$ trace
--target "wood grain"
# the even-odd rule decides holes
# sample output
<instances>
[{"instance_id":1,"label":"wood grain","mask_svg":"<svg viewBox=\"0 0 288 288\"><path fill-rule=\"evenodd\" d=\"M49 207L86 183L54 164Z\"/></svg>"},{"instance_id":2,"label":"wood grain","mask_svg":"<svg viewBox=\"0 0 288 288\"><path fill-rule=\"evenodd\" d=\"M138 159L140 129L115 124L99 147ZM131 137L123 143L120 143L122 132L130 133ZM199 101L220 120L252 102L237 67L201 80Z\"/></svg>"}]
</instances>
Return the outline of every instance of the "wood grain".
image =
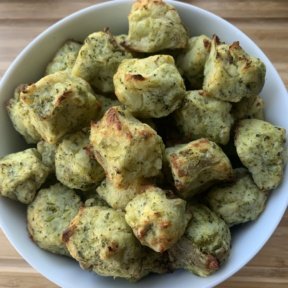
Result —
<instances>
[{"instance_id":1,"label":"wood grain","mask_svg":"<svg viewBox=\"0 0 288 288\"><path fill-rule=\"evenodd\" d=\"M187 2L215 13L231 22L243 31L257 43L273 63L280 74L287 88L288 85L288 0L236 0L232 1L226 0L191 0L182 2ZM36 36L56 21L78 10L103 1L89 0L52 0L48 1L26 0L18 1L0 0L0 78L12 61L23 48ZM287 247L288 231L288 211L285 215L273 236L257 256L239 272L217 287L220 288L259 288L284 288L288 287L288 251ZM9 243L0 230L0 287L29 288L52 288L58 287L46 279L28 265Z\"/></svg>"}]
</instances>

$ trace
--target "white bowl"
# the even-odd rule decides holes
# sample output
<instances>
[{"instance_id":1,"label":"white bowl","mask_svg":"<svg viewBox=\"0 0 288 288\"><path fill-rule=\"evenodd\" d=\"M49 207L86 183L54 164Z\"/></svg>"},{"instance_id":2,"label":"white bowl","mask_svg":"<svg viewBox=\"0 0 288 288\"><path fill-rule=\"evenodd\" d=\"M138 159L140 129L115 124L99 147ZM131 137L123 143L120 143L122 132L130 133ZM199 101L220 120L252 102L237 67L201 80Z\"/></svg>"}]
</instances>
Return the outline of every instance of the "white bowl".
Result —
<instances>
[{"instance_id":1,"label":"white bowl","mask_svg":"<svg viewBox=\"0 0 288 288\"><path fill-rule=\"evenodd\" d=\"M258 220L232 230L233 236L231 255L228 262L215 274L207 278L201 278L184 271L178 271L171 274L156 276L149 276L138 283L133 284L123 280L99 277L94 274L80 269L76 261L48 253L38 248L29 238L26 229L26 210L24 206L4 198L0 198L0 225L9 240L26 261L46 277L61 287L83 287L87 288L104 287L150 287L161 287L196 288L212 287L225 280L244 266L259 251L275 230L285 211L288 201L288 178L286 169L285 178L281 186L272 193L265 210ZM45 31L27 46L14 61L2 79L0 89L1 108L0 119L0 156L23 149L25 145L22 139L14 130L7 115L5 108L5 103L13 94L14 88L20 83L30 83L39 79L43 74L44 68L62 43L67 39L83 40L90 33L100 30L104 27L110 27L113 34L127 33L128 25L127 16L131 7L131 1L126 0L108 2L90 7L65 18ZM288 110L288 99L285 87L278 74L269 60L253 41L231 24L213 14L198 8L181 2L167 1L176 7L183 21L190 31L192 35L203 34L211 35L215 33L224 41L228 43L239 40L242 47L249 53L260 58L266 64L267 73L265 86L261 94L265 100L267 120L288 130L288 118L286 114Z\"/></svg>"}]
</instances>

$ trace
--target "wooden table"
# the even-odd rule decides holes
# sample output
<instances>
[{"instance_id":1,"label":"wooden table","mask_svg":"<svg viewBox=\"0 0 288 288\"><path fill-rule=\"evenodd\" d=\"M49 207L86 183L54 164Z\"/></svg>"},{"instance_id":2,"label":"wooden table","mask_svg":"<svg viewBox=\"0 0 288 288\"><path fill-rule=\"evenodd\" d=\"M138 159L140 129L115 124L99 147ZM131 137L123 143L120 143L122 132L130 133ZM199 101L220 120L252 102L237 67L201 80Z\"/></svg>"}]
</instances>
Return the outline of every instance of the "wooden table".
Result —
<instances>
[{"instance_id":1,"label":"wooden table","mask_svg":"<svg viewBox=\"0 0 288 288\"><path fill-rule=\"evenodd\" d=\"M252 38L263 50L274 64L288 88L288 1L284 0L237 0L233 1L225 0L192 0L185 1L213 12L233 23ZM0 0L0 78L17 54L37 35L56 21L80 9L104 1L90 0L12 0ZM258 255L238 273L218 287L223 288L238 288L242 287L249 288L257 287L268 288L280 288L288 287L288 211L273 236ZM17 253L0 230L0 288L10 287L29 288L35 287L48 288L57 287L29 266Z\"/></svg>"}]
</instances>

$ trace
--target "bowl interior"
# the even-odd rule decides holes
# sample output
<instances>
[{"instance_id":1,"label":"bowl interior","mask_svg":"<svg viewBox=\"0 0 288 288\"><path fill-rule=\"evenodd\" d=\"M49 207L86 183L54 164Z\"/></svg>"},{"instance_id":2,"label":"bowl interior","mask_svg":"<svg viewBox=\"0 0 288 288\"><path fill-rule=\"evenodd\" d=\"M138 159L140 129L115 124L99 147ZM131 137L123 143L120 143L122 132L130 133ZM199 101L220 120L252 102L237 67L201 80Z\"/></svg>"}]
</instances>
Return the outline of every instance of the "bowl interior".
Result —
<instances>
[{"instance_id":1,"label":"bowl interior","mask_svg":"<svg viewBox=\"0 0 288 288\"><path fill-rule=\"evenodd\" d=\"M251 223L237 227L232 231L233 237L231 255L229 261L215 274L207 278L201 278L183 271L178 271L171 274L148 277L136 284L129 283L123 280L99 277L92 273L81 270L76 262L70 259L45 252L32 243L26 230L26 207L8 199L0 198L0 224L4 232L16 249L32 266L49 279L62 287L110 287L114 285L118 287L152 287L165 288L175 286L179 288L190 287L212 287L223 281L237 271L251 259L261 248L269 238L277 226L286 209L288 201L288 193L287 168L284 175L285 179L280 187L272 193L264 212L256 222ZM53 55L65 40L69 39L82 40L90 33L109 27L113 34L127 33L128 25L127 16L131 7L131 0L119 0L93 6L78 12L64 19L52 26L41 34L24 49L12 64L2 79L0 89L0 133L1 137L0 150L0 156L23 149L25 145L22 139L14 130L7 115L5 108L5 103L13 94L14 88L21 83L30 83L39 79L43 74L44 69ZM224 41L228 43L239 40L242 47L249 53L260 58L266 64L267 72L266 81L262 94L266 104L266 118L275 124L288 129L288 119L285 115L288 108L288 101L287 92L284 85L272 64L258 47L244 34L235 27L217 16L201 9L184 3L173 1L168 1L176 7L184 23L189 30L191 35L207 34L209 36L216 34Z\"/></svg>"}]
</instances>

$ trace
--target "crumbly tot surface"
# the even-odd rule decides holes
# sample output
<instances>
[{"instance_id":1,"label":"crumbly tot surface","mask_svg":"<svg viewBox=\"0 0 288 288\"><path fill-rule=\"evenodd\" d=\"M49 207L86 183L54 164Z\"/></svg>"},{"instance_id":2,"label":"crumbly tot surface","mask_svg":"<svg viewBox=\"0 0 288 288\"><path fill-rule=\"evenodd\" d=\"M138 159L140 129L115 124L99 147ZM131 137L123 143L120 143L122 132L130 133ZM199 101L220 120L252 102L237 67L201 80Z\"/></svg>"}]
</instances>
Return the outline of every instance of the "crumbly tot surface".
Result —
<instances>
[{"instance_id":1,"label":"crumbly tot surface","mask_svg":"<svg viewBox=\"0 0 288 288\"><path fill-rule=\"evenodd\" d=\"M114 37L115 39L119 45L123 46L126 40L128 35L126 34L121 34L119 35L115 35Z\"/></svg>"},{"instance_id":2,"label":"crumbly tot surface","mask_svg":"<svg viewBox=\"0 0 288 288\"><path fill-rule=\"evenodd\" d=\"M55 170L55 157L56 147L58 147L54 144L51 144L47 142L43 141L41 141L37 143L37 151L40 153L42 161L43 164L50 168L50 170L54 172Z\"/></svg>"},{"instance_id":3,"label":"crumbly tot surface","mask_svg":"<svg viewBox=\"0 0 288 288\"><path fill-rule=\"evenodd\" d=\"M159 267L153 267L154 265L146 260L144 261L146 254L144 249L134 236L130 228L125 221L124 213L110 208L98 206L80 208L79 214L72 220L68 229L62 236L70 253L80 264L82 268L92 270L98 274L104 276L122 277L134 281L138 280L152 271L161 272ZM149 268L147 264L151 265Z\"/></svg>"},{"instance_id":4,"label":"crumbly tot surface","mask_svg":"<svg viewBox=\"0 0 288 288\"><path fill-rule=\"evenodd\" d=\"M218 217L218 216L204 205L196 204L192 204L189 208L192 214L192 218L183 236L172 248L168 250L170 260L173 268L183 268L199 276L205 277L217 271L220 267L227 259L229 255L231 239L230 230L223 220Z\"/></svg>"},{"instance_id":5,"label":"crumbly tot surface","mask_svg":"<svg viewBox=\"0 0 288 288\"><path fill-rule=\"evenodd\" d=\"M59 183L45 189L41 189L32 203L28 207L27 214L28 230L32 240L40 247L53 253L69 256L69 253L62 239L62 234L78 211L80 209L81 203L79 196L72 190Z\"/></svg>"},{"instance_id":6,"label":"crumbly tot surface","mask_svg":"<svg viewBox=\"0 0 288 288\"><path fill-rule=\"evenodd\" d=\"M78 53L82 45L75 41L69 40L64 43L64 44L56 53L52 60L48 65L46 69L46 75L55 73L56 72L65 70L70 73L78 55Z\"/></svg>"},{"instance_id":7,"label":"crumbly tot surface","mask_svg":"<svg viewBox=\"0 0 288 288\"><path fill-rule=\"evenodd\" d=\"M10 154L4 157L0 161L0 194L11 199L16 200L25 204L28 204L32 202L35 196L36 192L45 181L49 173L49 168L44 165L41 161L41 157L35 148L31 148L20 152Z\"/></svg>"},{"instance_id":8,"label":"crumbly tot surface","mask_svg":"<svg viewBox=\"0 0 288 288\"><path fill-rule=\"evenodd\" d=\"M25 91L25 88L28 86L23 84L24 85L20 85L15 89L14 96L14 97L10 99L7 106L7 110L14 127L16 131L20 133L24 138L26 142L30 144L32 143L36 143L41 140L41 137L39 133L38 133L31 120L30 110L26 104L22 101L21 100L19 96L20 96L21 91Z\"/></svg>"},{"instance_id":9,"label":"crumbly tot surface","mask_svg":"<svg viewBox=\"0 0 288 288\"><path fill-rule=\"evenodd\" d=\"M166 157L171 170L174 181L174 183L180 197L185 198L189 198L206 189L215 182L223 180L230 180L233 175L233 170L230 162L228 158L217 144L204 138L203 138L184 144L177 145L166 149Z\"/></svg>"},{"instance_id":10,"label":"crumbly tot surface","mask_svg":"<svg viewBox=\"0 0 288 288\"><path fill-rule=\"evenodd\" d=\"M101 104L101 110L99 114L98 119L101 119L104 115L105 113L110 107L115 106L120 106L121 104L117 99L115 96L116 99L114 99L101 95L97 94L97 98Z\"/></svg>"},{"instance_id":11,"label":"crumbly tot surface","mask_svg":"<svg viewBox=\"0 0 288 288\"><path fill-rule=\"evenodd\" d=\"M231 226L250 221L257 219L259 215L263 212L266 202L268 196L266 192L259 189L253 181L249 174L245 169L245 172L236 172L237 178L235 183L218 186L212 188L207 195L206 199L208 204L212 211L213 211L226 222L228 226L232 227Z\"/></svg>"},{"instance_id":12,"label":"crumbly tot surface","mask_svg":"<svg viewBox=\"0 0 288 288\"><path fill-rule=\"evenodd\" d=\"M98 199L102 202L103 205L105 202L104 200L100 198L100 197L96 191L95 187L92 188L92 189L85 191L77 191L80 192L81 199L85 202L85 201L93 198ZM107 206L107 207L109 206L107 203L103 206Z\"/></svg>"},{"instance_id":13,"label":"crumbly tot surface","mask_svg":"<svg viewBox=\"0 0 288 288\"><path fill-rule=\"evenodd\" d=\"M236 128L235 139L235 144L238 156L245 167L247 167L250 172L255 183L262 190L266 190L275 189L280 183L283 177L284 162L284 158L283 156L286 133L285 129L277 127L272 124L262 120L254 119L244 119L246 120L241 120Z\"/></svg>"},{"instance_id":14,"label":"crumbly tot surface","mask_svg":"<svg viewBox=\"0 0 288 288\"><path fill-rule=\"evenodd\" d=\"M101 182L105 176L103 168L101 166L95 159L92 152L89 151L89 134L83 131L78 132L65 136L63 140L59 144L56 149L55 160L56 176L59 181L68 187L73 189L77 189L86 191L90 189Z\"/></svg>"},{"instance_id":15,"label":"crumbly tot surface","mask_svg":"<svg viewBox=\"0 0 288 288\"><path fill-rule=\"evenodd\" d=\"M242 99L241 101L237 103L233 103L231 113L232 114L234 119L237 120L245 119L249 118L253 118L257 119L264 120L264 100L258 95L254 95L256 96L252 96L247 99L247 98Z\"/></svg>"},{"instance_id":16,"label":"crumbly tot surface","mask_svg":"<svg viewBox=\"0 0 288 288\"><path fill-rule=\"evenodd\" d=\"M130 49L134 51L151 53L167 49L172 49L185 48L187 45L188 37L187 32L183 25L176 9L161 0L138 0L133 4L132 9L128 17L129 23L129 33L125 45Z\"/></svg>"},{"instance_id":17,"label":"crumbly tot surface","mask_svg":"<svg viewBox=\"0 0 288 288\"><path fill-rule=\"evenodd\" d=\"M185 86L182 78L175 65L173 57L168 55L156 55L141 59L132 59L124 60L119 66L117 72L114 76L115 93L120 102L125 105L135 115L145 118L160 118L168 115L179 107L185 95Z\"/></svg>"},{"instance_id":18,"label":"crumbly tot surface","mask_svg":"<svg viewBox=\"0 0 288 288\"><path fill-rule=\"evenodd\" d=\"M119 65L123 59L132 58L132 54L130 52L126 51L124 47L118 44L118 43L109 31L107 32L97 32L89 35L85 40L84 44L80 50L74 66L71 73L75 76L81 77L91 84L96 90L103 92L114 92L113 77Z\"/></svg>"},{"instance_id":19,"label":"crumbly tot surface","mask_svg":"<svg viewBox=\"0 0 288 288\"><path fill-rule=\"evenodd\" d=\"M175 198L169 199L166 194L166 192L159 188L151 186L152 187L147 188L145 192L138 195L131 201L127 204L126 209L125 219L128 224L133 230L134 234L142 244L149 247L157 252L163 252L167 250L181 238L190 219L190 215L186 211L186 201L179 198Z\"/></svg>"},{"instance_id":20,"label":"crumbly tot surface","mask_svg":"<svg viewBox=\"0 0 288 288\"><path fill-rule=\"evenodd\" d=\"M212 41L211 51L205 65L204 76L203 90L207 91L210 96L224 101L233 102L239 102L241 99L253 96L259 94L264 85L266 70L264 63L260 59L250 56L240 47L239 42L236 42L231 45L221 44L219 43L217 38L215 36Z\"/></svg>"},{"instance_id":21,"label":"crumbly tot surface","mask_svg":"<svg viewBox=\"0 0 288 288\"><path fill-rule=\"evenodd\" d=\"M158 175L162 167L162 156L164 149L164 145L161 138L157 134L150 126L141 122L135 118L125 109L119 106L109 108L99 123L93 123L91 127L90 142L96 158L105 170L107 178L117 186L125 185L132 182L136 179L144 177L152 177Z\"/></svg>"},{"instance_id":22,"label":"crumbly tot surface","mask_svg":"<svg viewBox=\"0 0 288 288\"><path fill-rule=\"evenodd\" d=\"M61 71L44 77L34 84L27 87L20 95L20 99L28 106L31 111L31 121L42 138L49 143L54 144L58 142L64 135L89 125L91 120L96 119L100 109L100 104L94 95L92 90L88 83L80 78L72 76L65 72Z\"/></svg>"},{"instance_id":23,"label":"crumbly tot surface","mask_svg":"<svg viewBox=\"0 0 288 288\"><path fill-rule=\"evenodd\" d=\"M128 203L137 195L145 191L146 187L145 180L141 179L137 179L130 184L124 185L119 185L121 186L112 183L109 180L105 179L101 184L101 185L97 187L97 192L101 198L105 200L112 208L124 210Z\"/></svg>"},{"instance_id":24,"label":"crumbly tot surface","mask_svg":"<svg viewBox=\"0 0 288 288\"><path fill-rule=\"evenodd\" d=\"M174 119L178 128L182 133L186 141L190 141L204 137L216 143L224 145L228 143L230 136L230 130L233 123L233 118L230 113L231 108L231 104L214 98L208 97L203 90L196 90L187 92L181 107L174 112Z\"/></svg>"},{"instance_id":25,"label":"crumbly tot surface","mask_svg":"<svg viewBox=\"0 0 288 288\"><path fill-rule=\"evenodd\" d=\"M96 192L96 190L94 195L92 195L85 200L84 205L85 207L100 206L109 207L109 205L102 199L100 197Z\"/></svg>"},{"instance_id":26,"label":"crumbly tot surface","mask_svg":"<svg viewBox=\"0 0 288 288\"><path fill-rule=\"evenodd\" d=\"M188 46L183 53L179 54L176 59L176 64L181 73L189 82L194 89L201 89L203 85L204 73L204 67L207 59L210 52L211 44L211 39L205 35L202 35L190 38L188 42Z\"/></svg>"}]
</instances>

